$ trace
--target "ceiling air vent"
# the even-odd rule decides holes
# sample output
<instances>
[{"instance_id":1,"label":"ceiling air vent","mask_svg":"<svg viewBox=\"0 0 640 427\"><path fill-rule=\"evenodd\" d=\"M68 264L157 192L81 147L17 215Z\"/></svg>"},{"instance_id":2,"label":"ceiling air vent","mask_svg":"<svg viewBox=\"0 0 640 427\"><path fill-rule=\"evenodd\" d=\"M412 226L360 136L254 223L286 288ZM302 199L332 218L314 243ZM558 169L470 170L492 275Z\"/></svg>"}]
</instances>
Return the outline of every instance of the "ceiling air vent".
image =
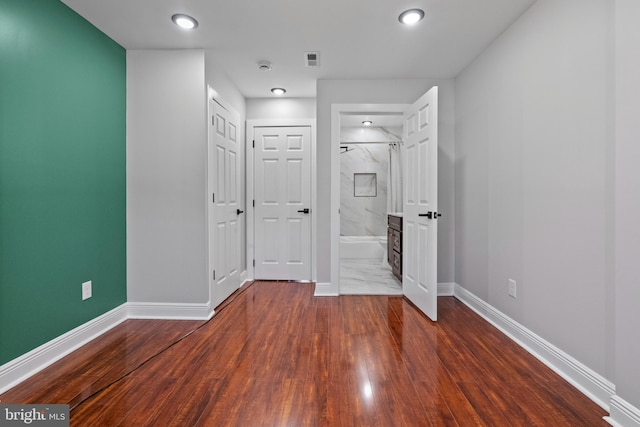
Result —
<instances>
[{"instance_id":1,"label":"ceiling air vent","mask_svg":"<svg viewBox=\"0 0 640 427\"><path fill-rule=\"evenodd\" d=\"M306 67L319 67L320 64L319 59L319 52L305 52L305 63Z\"/></svg>"}]
</instances>

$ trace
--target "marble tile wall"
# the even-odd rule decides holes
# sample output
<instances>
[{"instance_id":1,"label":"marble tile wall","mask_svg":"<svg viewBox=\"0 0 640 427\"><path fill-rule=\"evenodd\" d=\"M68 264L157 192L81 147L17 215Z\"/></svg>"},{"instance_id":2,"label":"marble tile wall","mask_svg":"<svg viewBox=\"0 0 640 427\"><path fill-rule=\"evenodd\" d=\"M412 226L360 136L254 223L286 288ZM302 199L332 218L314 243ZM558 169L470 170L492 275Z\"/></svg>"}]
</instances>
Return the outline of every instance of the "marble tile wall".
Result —
<instances>
[{"instance_id":1,"label":"marble tile wall","mask_svg":"<svg viewBox=\"0 0 640 427\"><path fill-rule=\"evenodd\" d=\"M386 236L387 220L387 181L389 154L387 144L380 144L366 143L348 145L350 151L340 154L341 166L341 202L340 213L341 227L340 234L346 236ZM378 194L374 197L354 197L354 173L376 173L376 189L360 187L359 191L369 194ZM372 185L373 180L360 180L360 185Z\"/></svg>"}]
</instances>

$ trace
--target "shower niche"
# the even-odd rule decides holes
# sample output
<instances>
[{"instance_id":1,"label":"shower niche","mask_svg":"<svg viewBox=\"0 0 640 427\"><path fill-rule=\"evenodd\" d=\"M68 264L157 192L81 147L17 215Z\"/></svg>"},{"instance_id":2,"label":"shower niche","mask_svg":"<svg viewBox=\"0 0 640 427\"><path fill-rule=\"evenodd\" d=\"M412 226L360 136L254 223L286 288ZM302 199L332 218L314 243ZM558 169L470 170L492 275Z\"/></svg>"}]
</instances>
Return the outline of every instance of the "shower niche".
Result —
<instances>
[{"instance_id":1,"label":"shower niche","mask_svg":"<svg viewBox=\"0 0 640 427\"><path fill-rule=\"evenodd\" d=\"M377 173L353 173L354 191L354 197L377 197Z\"/></svg>"}]
</instances>

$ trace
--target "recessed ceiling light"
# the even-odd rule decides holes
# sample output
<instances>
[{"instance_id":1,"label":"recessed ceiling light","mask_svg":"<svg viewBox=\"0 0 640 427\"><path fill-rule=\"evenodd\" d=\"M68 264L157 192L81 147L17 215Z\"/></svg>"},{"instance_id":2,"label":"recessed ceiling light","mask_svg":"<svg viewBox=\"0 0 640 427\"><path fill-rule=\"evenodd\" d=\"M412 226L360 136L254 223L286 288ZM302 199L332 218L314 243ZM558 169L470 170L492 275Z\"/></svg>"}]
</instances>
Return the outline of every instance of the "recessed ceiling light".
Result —
<instances>
[{"instance_id":1,"label":"recessed ceiling light","mask_svg":"<svg viewBox=\"0 0 640 427\"><path fill-rule=\"evenodd\" d=\"M410 9L401 13L398 18L400 22L406 25L413 25L423 19L424 15L424 11L420 9Z\"/></svg>"},{"instance_id":2,"label":"recessed ceiling light","mask_svg":"<svg viewBox=\"0 0 640 427\"><path fill-rule=\"evenodd\" d=\"M271 91L273 94L278 95L282 95L287 92L286 91L284 88L272 88Z\"/></svg>"},{"instance_id":3,"label":"recessed ceiling light","mask_svg":"<svg viewBox=\"0 0 640 427\"><path fill-rule=\"evenodd\" d=\"M362 124L365 126L370 126L374 123L373 122L369 120L364 120L366 121L362 121Z\"/></svg>"},{"instance_id":4,"label":"recessed ceiling light","mask_svg":"<svg viewBox=\"0 0 640 427\"><path fill-rule=\"evenodd\" d=\"M199 25L196 19L190 16L183 14L174 14L171 18L174 23L180 27L184 29L194 29Z\"/></svg>"}]
</instances>

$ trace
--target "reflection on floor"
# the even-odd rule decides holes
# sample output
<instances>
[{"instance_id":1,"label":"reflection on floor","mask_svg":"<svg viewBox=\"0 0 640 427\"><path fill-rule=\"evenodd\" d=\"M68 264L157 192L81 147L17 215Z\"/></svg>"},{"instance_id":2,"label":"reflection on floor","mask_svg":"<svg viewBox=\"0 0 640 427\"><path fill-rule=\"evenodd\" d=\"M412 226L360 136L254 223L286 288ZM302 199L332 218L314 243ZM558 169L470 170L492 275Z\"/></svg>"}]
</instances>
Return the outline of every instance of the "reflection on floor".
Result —
<instances>
[{"instance_id":1,"label":"reflection on floor","mask_svg":"<svg viewBox=\"0 0 640 427\"><path fill-rule=\"evenodd\" d=\"M402 286L400 281L392 274L390 266L386 262L382 263L380 259L340 259L340 294L353 295L353 294L366 295L402 295Z\"/></svg>"}]
</instances>

